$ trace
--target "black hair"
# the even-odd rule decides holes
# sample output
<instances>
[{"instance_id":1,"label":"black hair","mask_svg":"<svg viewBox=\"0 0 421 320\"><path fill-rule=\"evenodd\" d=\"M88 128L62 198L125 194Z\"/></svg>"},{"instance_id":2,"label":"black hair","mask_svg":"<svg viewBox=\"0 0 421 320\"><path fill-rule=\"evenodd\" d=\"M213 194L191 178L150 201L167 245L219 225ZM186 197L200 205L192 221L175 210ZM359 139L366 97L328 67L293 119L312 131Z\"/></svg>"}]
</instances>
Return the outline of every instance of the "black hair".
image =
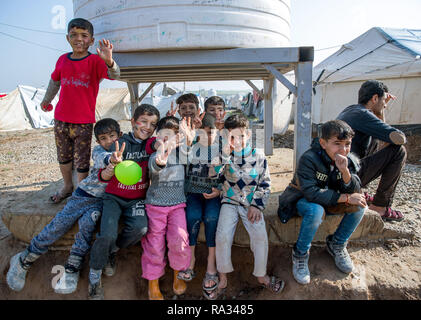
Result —
<instances>
[{"instance_id":1,"label":"black hair","mask_svg":"<svg viewBox=\"0 0 421 320\"><path fill-rule=\"evenodd\" d=\"M120 126L116 120L109 118L105 118L103 119L102 119L97 122L96 123L94 127L94 134L97 140L99 140L99 135L104 134L110 133L114 131L119 135L120 133Z\"/></svg>"},{"instance_id":2,"label":"black hair","mask_svg":"<svg viewBox=\"0 0 421 320\"><path fill-rule=\"evenodd\" d=\"M161 130L162 129L171 129L175 131L177 134L179 131L179 119L173 116L167 116L163 118L157 123L157 132Z\"/></svg>"},{"instance_id":3,"label":"black hair","mask_svg":"<svg viewBox=\"0 0 421 320\"><path fill-rule=\"evenodd\" d=\"M334 137L338 139L339 140L344 140L355 137L354 136L354 132L352 128L345 122L341 120L332 120L325 123L321 126L321 138L327 141L328 140Z\"/></svg>"},{"instance_id":4,"label":"black hair","mask_svg":"<svg viewBox=\"0 0 421 320\"><path fill-rule=\"evenodd\" d=\"M136 121L141 115L145 115L152 116L154 115L157 116L157 120L161 119L160 118L160 113L158 109L154 106L149 104L141 104L136 108L134 113L133 118Z\"/></svg>"},{"instance_id":5,"label":"black hair","mask_svg":"<svg viewBox=\"0 0 421 320\"><path fill-rule=\"evenodd\" d=\"M224 127L229 130L231 130L237 128L244 128L248 129L249 127L249 122L247 118L243 113L238 113L240 114L235 114L230 116L226 119L224 123Z\"/></svg>"},{"instance_id":6,"label":"black hair","mask_svg":"<svg viewBox=\"0 0 421 320\"><path fill-rule=\"evenodd\" d=\"M92 24L88 20L81 18L74 18L76 19L72 19L68 24L68 28L67 32L69 33L71 29L75 27L78 28L86 30L90 33L93 38L94 33L94 29Z\"/></svg>"},{"instance_id":7,"label":"black hair","mask_svg":"<svg viewBox=\"0 0 421 320\"><path fill-rule=\"evenodd\" d=\"M199 105L199 101L198 98L195 94L191 93L186 93L188 94L184 94L177 98L176 103L180 105L181 104L185 102L190 102L195 104L198 109Z\"/></svg>"},{"instance_id":8,"label":"black hair","mask_svg":"<svg viewBox=\"0 0 421 320\"><path fill-rule=\"evenodd\" d=\"M215 121L216 123L216 119L212 114L206 113L202 120L202 123L201 128L209 128L214 129L216 128Z\"/></svg>"},{"instance_id":9,"label":"black hair","mask_svg":"<svg viewBox=\"0 0 421 320\"><path fill-rule=\"evenodd\" d=\"M204 103L205 111L206 111L209 105L221 105L225 110L225 103L223 99L221 97L217 96L210 96Z\"/></svg>"},{"instance_id":10,"label":"black hair","mask_svg":"<svg viewBox=\"0 0 421 320\"><path fill-rule=\"evenodd\" d=\"M383 83L379 81L375 80L368 80L363 83L360 88L358 94L358 103L363 105L367 104L369 100L373 97L373 95L377 94L379 98L383 97L384 93L388 91L388 87Z\"/></svg>"}]
</instances>

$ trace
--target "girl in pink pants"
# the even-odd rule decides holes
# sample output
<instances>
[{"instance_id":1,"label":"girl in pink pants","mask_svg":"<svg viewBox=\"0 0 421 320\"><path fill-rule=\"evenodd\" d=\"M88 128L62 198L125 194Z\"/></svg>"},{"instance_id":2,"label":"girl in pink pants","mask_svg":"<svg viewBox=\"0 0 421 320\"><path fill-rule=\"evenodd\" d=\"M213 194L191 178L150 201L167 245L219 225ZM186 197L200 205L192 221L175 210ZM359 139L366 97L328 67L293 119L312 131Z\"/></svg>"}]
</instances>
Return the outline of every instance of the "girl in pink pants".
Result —
<instances>
[{"instance_id":1,"label":"girl in pink pants","mask_svg":"<svg viewBox=\"0 0 421 320\"><path fill-rule=\"evenodd\" d=\"M173 289L175 294L180 295L186 291L186 283L177 277L179 271L187 269L190 263L191 253L189 245L189 236L187 231L185 210L186 202L184 191L184 164L177 156L179 150L176 146L178 142L179 119L169 116L160 120L157 125L158 136L157 141L162 144L149 160L150 185L147 191L145 202L148 219L148 232L141 240L143 251L141 259L142 269L142 277L149 280L149 288L148 292L150 300L162 300L163 297L159 287L159 278L165 273L166 259L165 261L166 243L168 247L168 258L170 266L174 271Z\"/></svg>"}]
</instances>

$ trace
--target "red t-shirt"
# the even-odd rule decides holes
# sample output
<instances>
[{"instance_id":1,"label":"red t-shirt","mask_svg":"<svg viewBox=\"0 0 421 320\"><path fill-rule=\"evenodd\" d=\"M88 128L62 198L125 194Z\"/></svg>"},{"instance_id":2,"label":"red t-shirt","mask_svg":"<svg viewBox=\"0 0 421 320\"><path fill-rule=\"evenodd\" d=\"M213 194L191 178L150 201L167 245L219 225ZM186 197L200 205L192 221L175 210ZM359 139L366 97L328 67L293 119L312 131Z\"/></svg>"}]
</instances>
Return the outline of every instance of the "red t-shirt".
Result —
<instances>
[{"instance_id":1,"label":"red t-shirt","mask_svg":"<svg viewBox=\"0 0 421 320\"><path fill-rule=\"evenodd\" d=\"M100 80L104 78L108 79L107 66L103 60L97 54L90 54L86 57L81 59L70 59L71 53L66 53L59 57L55 69L51 75L52 81L60 81L61 87L59 100L56 106L54 115L55 119L65 122L72 123L95 123L95 109Z\"/></svg>"}]
</instances>

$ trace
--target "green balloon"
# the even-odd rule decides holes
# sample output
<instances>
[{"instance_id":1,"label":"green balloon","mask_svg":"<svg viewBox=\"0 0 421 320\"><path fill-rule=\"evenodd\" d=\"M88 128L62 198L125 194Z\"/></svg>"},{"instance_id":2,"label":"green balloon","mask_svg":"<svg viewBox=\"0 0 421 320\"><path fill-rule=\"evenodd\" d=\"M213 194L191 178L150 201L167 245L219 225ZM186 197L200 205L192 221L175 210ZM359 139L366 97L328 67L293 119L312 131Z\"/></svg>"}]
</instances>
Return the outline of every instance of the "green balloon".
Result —
<instances>
[{"instance_id":1,"label":"green balloon","mask_svg":"<svg viewBox=\"0 0 421 320\"><path fill-rule=\"evenodd\" d=\"M141 180L142 176L142 168L135 162L131 160L124 160L115 167L115 175L118 181L125 185L133 185L137 183Z\"/></svg>"}]
</instances>

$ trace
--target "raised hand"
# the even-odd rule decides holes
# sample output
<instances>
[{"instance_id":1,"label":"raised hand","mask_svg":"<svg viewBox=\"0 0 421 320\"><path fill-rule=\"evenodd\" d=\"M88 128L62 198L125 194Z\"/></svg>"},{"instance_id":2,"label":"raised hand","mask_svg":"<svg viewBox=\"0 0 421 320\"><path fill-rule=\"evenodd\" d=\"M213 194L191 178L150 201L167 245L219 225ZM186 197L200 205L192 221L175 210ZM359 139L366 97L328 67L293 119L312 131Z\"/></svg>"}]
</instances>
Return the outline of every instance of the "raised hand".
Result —
<instances>
[{"instance_id":1,"label":"raised hand","mask_svg":"<svg viewBox=\"0 0 421 320\"><path fill-rule=\"evenodd\" d=\"M336 154L335 157L335 164L338 169L342 172L348 169L348 158L345 156L339 155L341 154Z\"/></svg>"},{"instance_id":2,"label":"raised hand","mask_svg":"<svg viewBox=\"0 0 421 320\"><path fill-rule=\"evenodd\" d=\"M174 100L173 102L172 100L170 109L171 110L167 111L166 116L175 116L175 115L177 112L179 108L179 107L178 103L175 109L174 108Z\"/></svg>"},{"instance_id":3,"label":"raised hand","mask_svg":"<svg viewBox=\"0 0 421 320\"><path fill-rule=\"evenodd\" d=\"M178 142L176 141L180 139L178 135L174 135L174 136L165 141L161 140L157 140L159 145L158 149L157 150L156 163L160 166L164 166L167 164L169 155L171 154L172 150L176 148Z\"/></svg>"},{"instance_id":4,"label":"raised hand","mask_svg":"<svg viewBox=\"0 0 421 320\"><path fill-rule=\"evenodd\" d=\"M221 116L216 115L218 116L216 116L215 126L217 129L222 130L224 127L224 120L226 113L225 109L223 113Z\"/></svg>"},{"instance_id":5,"label":"raised hand","mask_svg":"<svg viewBox=\"0 0 421 320\"><path fill-rule=\"evenodd\" d=\"M196 135L196 131L194 126L193 125L192 120L189 116L188 118L184 117L181 121L179 127L181 134L186 138L186 142L189 147L192 143Z\"/></svg>"},{"instance_id":6,"label":"raised hand","mask_svg":"<svg viewBox=\"0 0 421 320\"><path fill-rule=\"evenodd\" d=\"M111 154L110 161L113 165L117 165L119 163L123 161L123 154L125 147L125 143L124 141L122 145L120 150L118 140L116 140L115 143L115 151Z\"/></svg>"},{"instance_id":7,"label":"raised hand","mask_svg":"<svg viewBox=\"0 0 421 320\"><path fill-rule=\"evenodd\" d=\"M100 39L99 44L99 48L97 48L97 52L99 57L104 60L104 62L108 65L106 66L112 67L114 62L112 56L112 54L113 46L109 40L103 39L102 38L102 42Z\"/></svg>"},{"instance_id":8,"label":"raised hand","mask_svg":"<svg viewBox=\"0 0 421 320\"><path fill-rule=\"evenodd\" d=\"M208 194L209 193L202 193L203 197L206 199L211 199L216 197L220 195L220 190L219 190L216 188L212 187L212 192Z\"/></svg>"},{"instance_id":9,"label":"raised hand","mask_svg":"<svg viewBox=\"0 0 421 320\"><path fill-rule=\"evenodd\" d=\"M195 116L193 120L193 124L194 128L201 128L202 124L202 121L205 115L205 113L204 111L201 115L200 113L200 109L198 107L198 109Z\"/></svg>"}]
</instances>

